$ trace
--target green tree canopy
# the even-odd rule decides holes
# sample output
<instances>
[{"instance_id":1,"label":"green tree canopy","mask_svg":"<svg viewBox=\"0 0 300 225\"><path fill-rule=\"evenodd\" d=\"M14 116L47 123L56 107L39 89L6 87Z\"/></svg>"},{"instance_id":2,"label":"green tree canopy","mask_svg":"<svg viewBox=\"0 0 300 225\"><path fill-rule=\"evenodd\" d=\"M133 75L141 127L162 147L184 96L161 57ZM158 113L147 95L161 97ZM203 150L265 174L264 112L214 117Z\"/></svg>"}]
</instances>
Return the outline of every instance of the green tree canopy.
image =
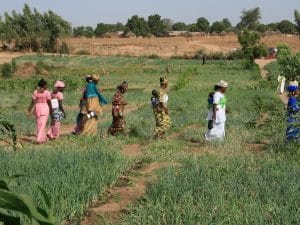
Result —
<instances>
[{"instance_id":1,"label":"green tree canopy","mask_svg":"<svg viewBox=\"0 0 300 225\"><path fill-rule=\"evenodd\" d=\"M94 30L93 28L89 26L85 27L84 26L81 26L73 28L73 36L76 37L82 37L82 36L90 38L94 36L95 34Z\"/></svg>"},{"instance_id":2,"label":"green tree canopy","mask_svg":"<svg viewBox=\"0 0 300 225\"><path fill-rule=\"evenodd\" d=\"M225 24L224 26L223 22L219 21L214 22L211 26L210 29L211 34L213 32L220 33L224 31L225 31Z\"/></svg>"},{"instance_id":3,"label":"green tree canopy","mask_svg":"<svg viewBox=\"0 0 300 225\"><path fill-rule=\"evenodd\" d=\"M26 50L31 49L37 51L44 50L54 52L57 48L57 40L58 38L67 36L71 34L71 25L61 17L53 12L54 11L49 11L43 14L40 13L35 9L32 11L29 6L25 3L22 13L18 13L13 10L11 14L4 12L4 20L1 24L0 35L2 41L5 41L10 44L14 41L19 50Z\"/></svg>"},{"instance_id":4,"label":"green tree canopy","mask_svg":"<svg viewBox=\"0 0 300 225\"><path fill-rule=\"evenodd\" d=\"M300 38L300 13L297 9L296 11L295 9L294 14L296 24L296 28Z\"/></svg>"},{"instance_id":5,"label":"green tree canopy","mask_svg":"<svg viewBox=\"0 0 300 225\"><path fill-rule=\"evenodd\" d=\"M187 31L188 29L187 25L183 22L177 22L173 24L172 29L174 31Z\"/></svg>"},{"instance_id":6,"label":"green tree canopy","mask_svg":"<svg viewBox=\"0 0 300 225\"><path fill-rule=\"evenodd\" d=\"M244 10L242 11L241 20L238 24L237 27L238 29L243 30L241 29L257 30L258 26L260 22L259 22L261 18L261 12L259 7L254 8L249 10Z\"/></svg>"},{"instance_id":7,"label":"green tree canopy","mask_svg":"<svg viewBox=\"0 0 300 225\"><path fill-rule=\"evenodd\" d=\"M295 24L294 24L291 22L287 20L283 20L277 24L277 28L281 33L288 34L294 34L296 32L296 28Z\"/></svg>"},{"instance_id":8,"label":"green tree canopy","mask_svg":"<svg viewBox=\"0 0 300 225\"><path fill-rule=\"evenodd\" d=\"M238 37L239 42L242 47L242 50L245 57L249 59L252 63L254 63L254 59L259 57L266 56L267 54L267 48L265 45L261 44L259 44L261 37L259 33L255 31L251 31L251 30L246 29L241 32L240 33Z\"/></svg>"},{"instance_id":9,"label":"green tree canopy","mask_svg":"<svg viewBox=\"0 0 300 225\"><path fill-rule=\"evenodd\" d=\"M145 37L145 36L149 35L150 31L150 29L147 22L143 17L138 17L136 14L129 19L128 20L127 25L126 23L126 28L130 31L137 35L137 36L141 36Z\"/></svg>"},{"instance_id":10,"label":"green tree canopy","mask_svg":"<svg viewBox=\"0 0 300 225\"><path fill-rule=\"evenodd\" d=\"M163 19L162 20L164 27L165 25L166 31L172 31L172 27L174 23L171 19L165 18Z\"/></svg>"},{"instance_id":11,"label":"green tree canopy","mask_svg":"<svg viewBox=\"0 0 300 225\"><path fill-rule=\"evenodd\" d=\"M160 15L156 14L154 15L150 15L148 18L148 25L151 33L154 35L158 37L162 37L167 35L167 28L164 24L162 20Z\"/></svg>"},{"instance_id":12,"label":"green tree canopy","mask_svg":"<svg viewBox=\"0 0 300 225\"><path fill-rule=\"evenodd\" d=\"M196 22L197 27L197 31L200 32L204 32L208 33L210 28L210 24L208 20L206 18L202 17L201 17L197 19L197 24Z\"/></svg>"},{"instance_id":13,"label":"green tree canopy","mask_svg":"<svg viewBox=\"0 0 300 225\"><path fill-rule=\"evenodd\" d=\"M224 18L222 21L223 24L225 28L226 33L227 32L232 31L233 27L232 28L232 24L228 18Z\"/></svg>"}]
</instances>

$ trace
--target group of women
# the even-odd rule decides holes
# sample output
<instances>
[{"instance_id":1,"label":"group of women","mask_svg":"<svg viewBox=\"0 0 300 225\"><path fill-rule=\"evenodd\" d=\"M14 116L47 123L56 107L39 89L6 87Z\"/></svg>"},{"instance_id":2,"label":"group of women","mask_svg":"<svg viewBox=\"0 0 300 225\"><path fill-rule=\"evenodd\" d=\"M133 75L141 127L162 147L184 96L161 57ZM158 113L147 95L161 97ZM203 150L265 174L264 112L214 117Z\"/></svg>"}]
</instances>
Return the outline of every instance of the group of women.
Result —
<instances>
[{"instance_id":1,"label":"group of women","mask_svg":"<svg viewBox=\"0 0 300 225\"><path fill-rule=\"evenodd\" d=\"M63 92L65 88L65 83L61 81L56 81L54 85L54 89L51 93L47 88L47 82L42 78L38 83L38 87L34 92L32 96L32 101L28 109L28 117L32 114L33 108L36 120L37 134L37 143L40 144L59 138L60 134L60 126L62 119L66 117L66 114L62 103L63 99ZM97 87L99 80L99 76L95 75L88 75L86 78L86 85L83 90L79 106L79 112L76 121L76 126L74 129L73 134L78 135L97 135L98 119L102 112L102 106L108 102ZM126 133L125 125L126 125L124 113L127 103L124 96L128 89L128 84L125 80L117 88L112 100L112 123L108 130L108 134L115 135L122 133ZM157 100L159 104L160 111L156 106L152 105L156 121L155 136L157 138L165 138L165 133L170 127L170 118L167 104L168 100L167 90L168 86L168 81L166 77L162 77L160 80L160 90L158 93ZM51 125L49 130L47 132L47 122L50 115L51 119Z\"/></svg>"}]
</instances>

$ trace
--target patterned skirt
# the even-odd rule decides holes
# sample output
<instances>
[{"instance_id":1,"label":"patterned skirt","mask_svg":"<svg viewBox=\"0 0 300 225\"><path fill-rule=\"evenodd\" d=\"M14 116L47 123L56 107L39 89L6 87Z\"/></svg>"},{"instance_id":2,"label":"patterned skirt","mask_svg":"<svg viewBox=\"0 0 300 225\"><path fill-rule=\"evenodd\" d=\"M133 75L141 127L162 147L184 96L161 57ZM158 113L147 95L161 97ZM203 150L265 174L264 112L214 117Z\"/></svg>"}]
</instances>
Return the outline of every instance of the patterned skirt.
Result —
<instances>
[{"instance_id":1,"label":"patterned skirt","mask_svg":"<svg viewBox=\"0 0 300 225\"><path fill-rule=\"evenodd\" d=\"M160 112L158 112L155 110L154 109L155 121L156 119L155 135L159 137L163 136L167 130L171 127L171 121L170 116L165 113L164 111Z\"/></svg>"},{"instance_id":2,"label":"patterned skirt","mask_svg":"<svg viewBox=\"0 0 300 225\"><path fill-rule=\"evenodd\" d=\"M289 116L288 114L287 122L286 139L287 142L294 141L299 141L300 133L300 117L295 115L290 114Z\"/></svg>"},{"instance_id":3,"label":"patterned skirt","mask_svg":"<svg viewBox=\"0 0 300 225\"><path fill-rule=\"evenodd\" d=\"M124 116L113 116L113 119L112 124L109 129L108 132L112 135L116 135L118 133L123 133L125 132L125 128L126 122Z\"/></svg>"}]
</instances>

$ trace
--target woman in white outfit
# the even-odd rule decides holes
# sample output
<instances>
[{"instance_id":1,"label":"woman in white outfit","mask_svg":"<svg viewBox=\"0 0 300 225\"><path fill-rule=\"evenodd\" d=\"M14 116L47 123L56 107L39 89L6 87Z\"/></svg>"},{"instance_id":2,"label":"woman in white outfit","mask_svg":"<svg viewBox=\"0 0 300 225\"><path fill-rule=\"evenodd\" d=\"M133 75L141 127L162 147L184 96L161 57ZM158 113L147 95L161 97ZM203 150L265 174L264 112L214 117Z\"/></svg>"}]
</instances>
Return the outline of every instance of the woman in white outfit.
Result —
<instances>
[{"instance_id":1,"label":"woman in white outfit","mask_svg":"<svg viewBox=\"0 0 300 225\"><path fill-rule=\"evenodd\" d=\"M283 94L284 93L285 83L286 79L282 73L278 76L278 85L277 90L279 94Z\"/></svg>"},{"instance_id":2,"label":"woman in white outfit","mask_svg":"<svg viewBox=\"0 0 300 225\"><path fill-rule=\"evenodd\" d=\"M213 107L209 110L207 120L209 120L213 121L212 123L212 127L205 133L205 137L207 141L223 141L225 137L225 133L226 113L226 100L227 102L225 95L224 95L227 89L228 85L228 83L222 80L220 82L216 84L216 88L215 89L216 91L213 96Z\"/></svg>"}]
</instances>

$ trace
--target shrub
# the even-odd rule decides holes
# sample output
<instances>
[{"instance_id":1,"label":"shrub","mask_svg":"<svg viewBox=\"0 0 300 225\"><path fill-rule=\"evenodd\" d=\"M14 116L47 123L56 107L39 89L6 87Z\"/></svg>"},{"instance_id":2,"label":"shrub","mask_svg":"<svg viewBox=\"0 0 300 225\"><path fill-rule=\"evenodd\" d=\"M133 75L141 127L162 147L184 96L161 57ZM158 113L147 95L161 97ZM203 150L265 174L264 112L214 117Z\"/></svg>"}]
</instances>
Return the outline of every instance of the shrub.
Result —
<instances>
[{"instance_id":1,"label":"shrub","mask_svg":"<svg viewBox=\"0 0 300 225\"><path fill-rule=\"evenodd\" d=\"M199 50L195 53L194 58L199 60L202 59L205 54L205 51L202 49Z\"/></svg>"},{"instance_id":2,"label":"shrub","mask_svg":"<svg viewBox=\"0 0 300 225\"><path fill-rule=\"evenodd\" d=\"M46 193L42 188L38 186L40 192L43 197L42 202L46 207L44 209L37 205L31 197L27 195L21 194L15 192L10 190L9 185L9 181L21 176L17 175L15 176L9 177L5 179L0 179L0 222L3 222L4 224L17 225L21 224L21 218L20 214L25 215L29 218L32 224L49 225L55 225L55 219L52 213L52 205L49 197ZM11 213L14 212L14 214Z\"/></svg>"},{"instance_id":3,"label":"shrub","mask_svg":"<svg viewBox=\"0 0 300 225\"><path fill-rule=\"evenodd\" d=\"M258 58L265 57L268 55L268 48L265 44L261 43L260 44L256 46L253 48L253 52L254 58Z\"/></svg>"},{"instance_id":4,"label":"shrub","mask_svg":"<svg viewBox=\"0 0 300 225\"><path fill-rule=\"evenodd\" d=\"M90 52L88 50L82 49L80 51L79 49L76 53L76 55L90 55Z\"/></svg>"},{"instance_id":5,"label":"shrub","mask_svg":"<svg viewBox=\"0 0 300 225\"><path fill-rule=\"evenodd\" d=\"M147 57L150 59L159 59L160 57L160 56L156 54L152 54Z\"/></svg>"},{"instance_id":6,"label":"shrub","mask_svg":"<svg viewBox=\"0 0 300 225\"><path fill-rule=\"evenodd\" d=\"M2 76L5 77L11 77L13 73L12 69L12 65L9 63L5 63L2 68Z\"/></svg>"},{"instance_id":7,"label":"shrub","mask_svg":"<svg viewBox=\"0 0 300 225\"><path fill-rule=\"evenodd\" d=\"M298 54L294 55L291 51L289 47L283 44L282 44L278 46L278 64L280 65L280 69L285 75L288 79L299 76L300 72L300 55Z\"/></svg>"},{"instance_id":8,"label":"shrub","mask_svg":"<svg viewBox=\"0 0 300 225\"><path fill-rule=\"evenodd\" d=\"M11 121L4 116L0 114L0 140L3 139L9 138L12 140L12 144L15 151L16 150L17 138L17 134L15 126Z\"/></svg>"},{"instance_id":9,"label":"shrub","mask_svg":"<svg viewBox=\"0 0 300 225\"><path fill-rule=\"evenodd\" d=\"M63 41L60 47L59 52L61 54L69 54L70 53L68 45L64 42Z\"/></svg>"},{"instance_id":10,"label":"shrub","mask_svg":"<svg viewBox=\"0 0 300 225\"><path fill-rule=\"evenodd\" d=\"M208 60L209 59L212 60L222 60L226 59L226 55L222 52L213 52L207 55Z\"/></svg>"},{"instance_id":11,"label":"shrub","mask_svg":"<svg viewBox=\"0 0 300 225\"><path fill-rule=\"evenodd\" d=\"M227 55L227 59L230 60L235 60L244 59L244 54L242 50L241 49L237 49L237 50L229 52Z\"/></svg>"}]
</instances>

